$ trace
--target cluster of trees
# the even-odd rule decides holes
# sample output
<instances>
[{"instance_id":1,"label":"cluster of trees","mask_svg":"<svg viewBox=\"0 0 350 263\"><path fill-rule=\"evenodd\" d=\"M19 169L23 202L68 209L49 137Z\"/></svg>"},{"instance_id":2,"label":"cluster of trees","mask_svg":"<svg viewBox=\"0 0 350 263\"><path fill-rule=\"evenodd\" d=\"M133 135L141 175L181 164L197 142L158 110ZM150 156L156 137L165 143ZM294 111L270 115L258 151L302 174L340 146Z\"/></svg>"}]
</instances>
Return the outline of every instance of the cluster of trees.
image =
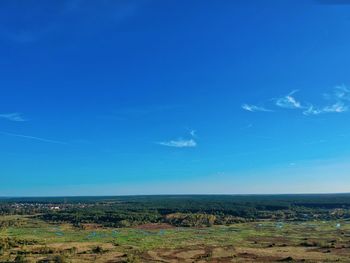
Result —
<instances>
[{"instance_id":1,"label":"cluster of trees","mask_svg":"<svg viewBox=\"0 0 350 263\"><path fill-rule=\"evenodd\" d=\"M115 209L109 210L111 209L106 210L102 205L101 207L97 206L89 209L72 209L64 211L56 211L42 214L38 215L39 218L46 221L59 223L63 222L67 222L71 223L77 227L83 226L81 224L94 223L101 224L107 227L126 227L148 223L155 223L161 221L161 215L155 211L136 211Z\"/></svg>"},{"instance_id":2,"label":"cluster of trees","mask_svg":"<svg viewBox=\"0 0 350 263\"><path fill-rule=\"evenodd\" d=\"M38 245L39 243L34 240L22 239L6 237L0 239L0 256L4 255L6 251L8 251L14 248L18 248L17 253L14 259L6 261L0 261L3 262L8 262L25 263L32 262L27 259L28 255L34 254L47 255L46 259L39 260L38 263L62 263L67 262L65 256L68 254L75 254L78 250L74 247L63 250L55 250L51 249L46 246L39 246L34 249L32 248L29 252L20 248L26 245Z\"/></svg>"},{"instance_id":3,"label":"cluster of trees","mask_svg":"<svg viewBox=\"0 0 350 263\"><path fill-rule=\"evenodd\" d=\"M38 243L35 240L21 239L5 237L6 238L0 238L0 255L4 250L12 248L16 248L20 247L24 245L33 245Z\"/></svg>"},{"instance_id":4,"label":"cluster of trees","mask_svg":"<svg viewBox=\"0 0 350 263\"><path fill-rule=\"evenodd\" d=\"M118 197L98 197L70 198L12 199L0 200L0 211L10 214L17 213L10 208L24 208L30 214L36 214L40 218L46 221L59 223L64 222L72 223L78 227L88 223L95 223L113 227L126 227L148 223L166 222L176 226L209 226L215 224L229 224L260 219L291 220L308 220L314 218L323 219L350 218L350 194L336 195L252 195L248 196L216 195L205 195L187 196L183 195L173 196L140 196ZM59 206L60 210L51 210L47 208L53 205Z\"/></svg>"},{"instance_id":5,"label":"cluster of trees","mask_svg":"<svg viewBox=\"0 0 350 263\"><path fill-rule=\"evenodd\" d=\"M168 214L165 218L166 222L167 222L175 226L194 227L210 226L214 225L214 224L216 220L216 216L215 215L207 214L203 214L195 213L197 214L185 213L176 213L172 214Z\"/></svg>"},{"instance_id":6,"label":"cluster of trees","mask_svg":"<svg viewBox=\"0 0 350 263\"><path fill-rule=\"evenodd\" d=\"M37 244L37 242L33 240L26 240L14 238L5 237L7 238L0 238L0 256L2 255L7 251L13 248L19 248L25 245L32 245ZM20 254L18 255L17 255L14 261L15 262L21 263L28 262L25 258L25 255L21 254Z\"/></svg>"}]
</instances>

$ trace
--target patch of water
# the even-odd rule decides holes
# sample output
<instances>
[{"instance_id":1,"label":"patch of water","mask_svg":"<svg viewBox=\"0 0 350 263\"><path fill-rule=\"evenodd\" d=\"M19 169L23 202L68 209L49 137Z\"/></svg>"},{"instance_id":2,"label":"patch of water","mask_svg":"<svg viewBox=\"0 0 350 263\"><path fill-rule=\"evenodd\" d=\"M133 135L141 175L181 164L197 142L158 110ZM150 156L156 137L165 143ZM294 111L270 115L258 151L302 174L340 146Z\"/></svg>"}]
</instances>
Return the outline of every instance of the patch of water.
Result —
<instances>
[{"instance_id":1,"label":"patch of water","mask_svg":"<svg viewBox=\"0 0 350 263\"><path fill-rule=\"evenodd\" d=\"M276 228L281 229L285 226L284 225L282 222L278 222L277 224L276 222Z\"/></svg>"},{"instance_id":2,"label":"patch of water","mask_svg":"<svg viewBox=\"0 0 350 263\"><path fill-rule=\"evenodd\" d=\"M95 232L91 232L87 237L88 239L93 238L97 236L97 233Z\"/></svg>"}]
</instances>

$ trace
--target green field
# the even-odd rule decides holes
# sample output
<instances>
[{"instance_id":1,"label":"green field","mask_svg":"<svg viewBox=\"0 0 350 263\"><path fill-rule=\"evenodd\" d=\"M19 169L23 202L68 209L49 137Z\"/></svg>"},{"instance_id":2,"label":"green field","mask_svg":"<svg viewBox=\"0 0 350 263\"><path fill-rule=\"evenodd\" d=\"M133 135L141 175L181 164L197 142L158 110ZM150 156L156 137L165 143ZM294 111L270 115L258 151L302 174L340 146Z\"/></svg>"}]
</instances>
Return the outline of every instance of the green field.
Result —
<instances>
[{"instance_id":1,"label":"green field","mask_svg":"<svg viewBox=\"0 0 350 263\"><path fill-rule=\"evenodd\" d=\"M210 227L175 227L165 224L146 224L131 228L109 228L96 224L87 224L79 228L75 227L71 224L58 224L48 223L31 216L1 216L3 226L0 233L1 240L9 245L1 247L1 262L46 262L276 262L280 261L309 262L350 262L350 221L322 221L318 220L298 222L266 221L260 221L227 225L217 225Z\"/></svg>"}]
</instances>

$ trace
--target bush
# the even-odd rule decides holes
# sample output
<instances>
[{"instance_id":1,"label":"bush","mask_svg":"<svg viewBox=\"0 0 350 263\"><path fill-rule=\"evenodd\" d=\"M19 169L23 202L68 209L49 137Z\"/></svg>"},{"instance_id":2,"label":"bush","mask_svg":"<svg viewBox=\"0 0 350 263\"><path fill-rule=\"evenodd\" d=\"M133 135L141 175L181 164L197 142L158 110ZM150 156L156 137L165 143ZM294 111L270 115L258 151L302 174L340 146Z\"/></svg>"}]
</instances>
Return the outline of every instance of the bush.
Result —
<instances>
[{"instance_id":1,"label":"bush","mask_svg":"<svg viewBox=\"0 0 350 263\"><path fill-rule=\"evenodd\" d=\"M29 261L22 255L17 255L14 261L14 262L19 263L28 263Z\"/></svg>"},{"instance_id":2,"label":"bush","mask_svg":"<svg viewBox=\"0 0 350 263\"><path fill-rule=\"evenodd\" d=\"M67 262L64 256L60 255L56 255L55 257L54 255L53 262L56 263L63 263Z\"/></svg>"},{"instance_id":3,"label":"bush","mask_svg":"<svg viewBox=\"0 0 350 263\"><path fill-rule=\"evenodd\" d=\"M98 246L97 246L93 248L92 251L93 253L98 254L102 254L103 252L103 251L102 247Z\"/></svg>"}]
</instances>

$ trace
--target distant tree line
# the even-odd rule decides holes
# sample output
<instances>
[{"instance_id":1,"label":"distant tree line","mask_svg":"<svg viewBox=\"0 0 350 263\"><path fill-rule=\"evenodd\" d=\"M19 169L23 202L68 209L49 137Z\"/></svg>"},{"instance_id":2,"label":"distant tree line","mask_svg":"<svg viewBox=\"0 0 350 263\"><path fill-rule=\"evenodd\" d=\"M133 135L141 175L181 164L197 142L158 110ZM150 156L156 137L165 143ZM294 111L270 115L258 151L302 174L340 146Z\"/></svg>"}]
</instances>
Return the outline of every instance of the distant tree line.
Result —
<instances>
[{"instance_id":1,"label":"distant tree line","mask_svg":"<svg viewBox=\"0 0 350 263\"><path fill-rule=\"evenodd\" d=\"M58 223L65 222L71 223L80 228L84 224L94 223L109 227L126 227L149 223L168 223L175 226L209 226L215 224L229 224L263 219L286 220L303 220L318 219L327 220L339 218L350 218L350 195L345 194L339 195L255 195L246 196L214 195L155 196L106 197L58 198L0 199L0 214L4 215L19 214L31 214L45 221ZM8 222L2 221L0 227L5 227Z\"/></svg>"}]
</instances>

